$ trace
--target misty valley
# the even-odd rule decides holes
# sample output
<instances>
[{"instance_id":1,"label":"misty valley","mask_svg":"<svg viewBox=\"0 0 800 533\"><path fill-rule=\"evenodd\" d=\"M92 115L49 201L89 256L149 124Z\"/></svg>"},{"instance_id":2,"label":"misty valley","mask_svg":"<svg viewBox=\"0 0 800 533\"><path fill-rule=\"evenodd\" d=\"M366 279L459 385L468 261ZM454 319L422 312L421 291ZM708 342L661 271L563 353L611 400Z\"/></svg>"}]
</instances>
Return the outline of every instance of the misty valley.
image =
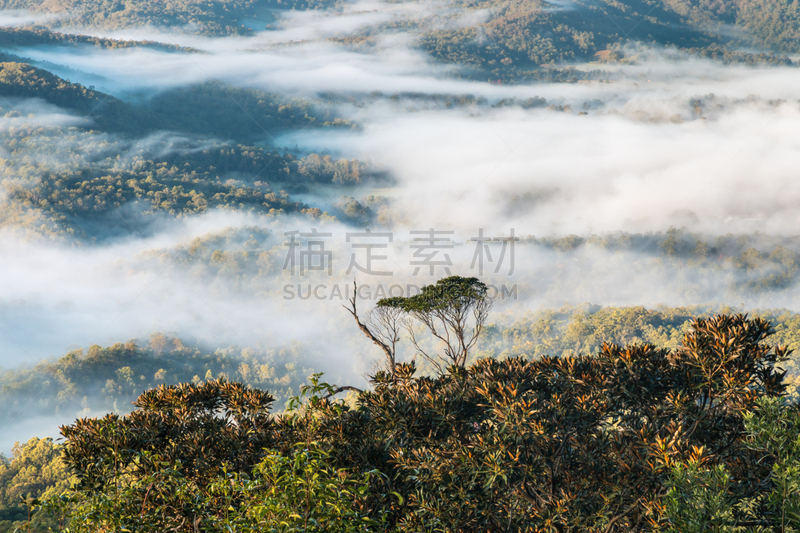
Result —
<instances>
[{"instance_id":1,"label":"misty valley","mask_svg":"<svg viewBox=\"0 0 800 533\"><path fill-rule=\"evenodd\" d=\"M787 533L800 530L800 140L800 6L775 0L177 0L0 0L0 532L408 532Z\"/></svg>"}]
</instances>

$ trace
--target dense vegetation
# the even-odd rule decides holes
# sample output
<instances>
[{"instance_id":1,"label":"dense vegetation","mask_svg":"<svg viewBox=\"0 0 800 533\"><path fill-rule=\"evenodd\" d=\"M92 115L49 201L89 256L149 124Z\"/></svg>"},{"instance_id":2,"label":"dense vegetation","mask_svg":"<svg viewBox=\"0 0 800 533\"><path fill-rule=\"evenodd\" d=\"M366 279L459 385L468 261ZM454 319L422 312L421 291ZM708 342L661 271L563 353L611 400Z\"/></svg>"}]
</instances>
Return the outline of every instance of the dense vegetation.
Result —
<instances>
[{"instance_id":1,"label":"dense vegetation","mask_svg":"<svg viewBox=\"0 0 800 533\"><path fill-rule=\"evenodd\" d=\"M290 200L285 192L275 192L217 178L172 166L163 163L138 166L133 170L99 174L87 171L47 176L33 187L9 186L7 202L11 208L4 213L4 222L15 227L24 227L27 219L36 215L33 225L43 218L48 225L46 232L55 236L65 232L81 238L106 238L147 228L147 215L181 215L202 213L215 208L234 208L241 211L253 211L266 214L289 213L306 213L317 217L321 211Z\"/></svg>"},{"instance_id":2,"label":"dense vegetation","mask_svg":"<svg viewBox=\"0 0 800 533\"><path fill-rule=\"evenodd\" d=\"M455 2L469 13L492 8L491 13L483 23L456 28L425 30L420 45L435 58L442 61L475 66L478 72L496 79L515 80L536 77L536 67L580 60L599 59L603 61L624 60L627 54L622 46L631 41L669 46L727 62L790 63L787 58L773 55L734 51L743 44L754 44L768 51L783 53L798 51L794 7L766 6L755 7L759 2L720 2L691 5L687 3L630 0L623 2L571 2L566 5L535 0L501 4L488 1ZM747 30L743 38L734 42L717 32L720 24L735 24Z\"/></svg>"},{"instance_id":3,"label":"dense vegetation","mask_svg":"<svg viewBox=\"0 0 800 533\"><path fill-rule=\"evenodd\" d=\"M683 47L704 47L718 42L714 37L700 30L689 27L675 28L680 22L679 15L657 2L593 3L576 2L569 7L560 9L553 5L535 0L495 6L492 2L470 2L461 5L470 10L500 8L482 24L461 29L436 30L426 33L421 44L433 57L444 61L475 65L483 72L491 72L492 76L501 78L515 71L533 70L538 66L592 58L597 52L608 49L613 45L631 40L675 45Z\"/></svg>"},{"instance_id":4,"label":"dense vegetation","mask_svg":"<svg viewBox=\"0 0 800 533\"><path fill-rule=\"evenodd\" d=\"M314 374L319 357L298 343L276 347L217 349L161 334L104 347L94 345L42 363L0 371L0 425L22 417L78 420L63 427L64 444L38 439L16 445L10 458L0 456L0 531L162 531L446 531L616 532L634 531L758 533L800 531L800 413L798 407L800 315L781 309L755 309L748 318L729 306L603 307L588 304L502 315L487 322L486 288L473 279L450 279L444 293L431 289L418 297L381 300L373 321L361 321L353 298L351 311L360 329L387 355L383 369L372 372L367 390L326 385ZM307 128L359 128L312 101L215 82L179 87L128 101L64 79L10 54L1 54L0 230L80 244L147 232L164 219L227 210L251 214L266 226L287 214L313 223L340 220L359 226L393 226L392 200L378 195L355 199L352 186L385 177L363 162L315 154L296 155L271 149L278 133ZM667 55L693 55L730 63L793 65L785 54L799 52L798 5L770 0L573 2L458 0L412 20L397 17L333 42L359 50L378 45L386 32L410 32L435 61L463 66L454 75L493 81L606 79L626 75L564 67L573 61L634 63L649 53L646 44L665 45ZM552 237L522 236L516 251L553 258L520 280L520 292L553 303L568 289L583 295L599 256L626 263L677 301L747 301L748 308L794 290L800 278L800 239L755 235L710 236L672 228L664 233ZM150 1L0 0L0 7L61 15L41 23L110 29L152 26L217 36L250 34L253 21L273 21L271 10L336 7L333 0ZM276 229L246 225L121 260L116 268L138 273L164 261L237 298L259 299L275 290L287 249ZM53 46L75 49L144 47L177 54L203 52L170 45L57 33L37 27L0 30L2 48ZM542 98L491 101L470 95L397 93L387 100L414 108L515 106L573 113L600 112L604 102L586 102L576 110ZM734 99L702 94L686 102L690 119L712 118ZM520 192L504 206L511 216L534 209L547 191ZM385 103L386 95L355 96L346 92L320 96L329 103ZM325 210L296 199L309 191L325 197ZM400 340L400 326L413 336L410 344ZM347 402L333 399L348 390ZM375 336L375 324L389 328Z\"/></svg>"},{"instance_id":5,"label":"dense vegetation","mask_svg":"<svg viewBox=\"0 0 800 533\"><path fill-rule=\"evenodd\" d=\"M11 458L0 456L0 530L4 533L22 526L31 518L26 500L34 495L43 498L60 495L71 486L72 478L65 463L61 459L61 447L53 443L52 439L31 438L27 443L18 444L13 448ZM48 527L57 525L44 514L33 517L32 523L36 529L46 530Z\"/></svg>"},{"instance_id":6,"label":"dense vegetation","mask_svg":"<svg viewBox=\"0 0 800 533\"><path fill-rule=\"evenodd\" d=\"M371 390L359 393L353 406L332 399L338 390L315 379L281 416L269 414L274 399L268 393L224 380L208 379L178 386L161 386L140 396L131 416L82 419L62 430L67 439L63 458L79 481L65 497L30 501L31 509L55 522L70 516L72 531L120 530L235 531L464 531L789 531L800 526L797 501L800 459L797 407L780 398L784 391L782 364L790 352L771 344L772 327L762 320L730 315L694 320L674 350L643 344L624 346L605 344L596 354L537 358L481 359L468 366L454 365L431 377L417 376L414 364L398 363L393 373L380 371L371 378Z\"/></svg>"},{"instance_id":7,"label":"dense vegetation","mask_svg":"<svg viewBox=\"0 0 800 533\"><path fill-rule=\"evenodd\" d=\"M7 151L0 163L3 194L0 198L0 226L30 235L63 236L80 239L100 239L115 235L146 231L149 224L162 216L184 216L221 208L272 216L283 214L306 215L316 219L327 216L320 209L291 199L288 193L307 192L309 186L323 184L345 186L386 177L356 160L338 160L326 155L310 154L301 158L289 153L281 153L259 146L201 139L163 131L139 140L107 135L74 127L41 125L41 120L50 121L58 109L6 100L1 112L9 127L0 134L0 141ZM60 105L73 97L91 112L92 103L103 106L91 91L75 84L52 86L45 84L34 91ZM362 222L374 218L384 201L376 198L372 204L363 205L352 199L335 209L344 219ZM197 115L195 119L181 119L186 130L203 130L205 121L216 122L218 131L228 127L244 132L250 123L254 134L259 127L249 118L240 129L232 122L217 121L213 113ZM141 116L132 107L112 99L108 108L116 110L105 123L126 122L131 128ZM8 80L13 67L0 71L0 85L5 81L13 88L7 94L31 93L16 80ZM182 108L160 100L154 104L180 117ZM33 105L33 112L24 117L17 108L26 110L25 105ZM217 90L212 87L197 87L198 93ZM225 107L210 104L204 108L225 111ZM74 120L59 114L57 120ZM145 116L155 116L151 110Z\"/></svg>"},{"instance_id":8,"label":"dense vegetation","mask_svg":"<svg viewBox=\"0 0 800 533\"><path fill-rule=\"evenodd\" d=\"M605 70L603 63L637 63L642 59L639 44L655 47L668 55L705 57L723 62L768 65L793 65L792 61L784 54L799 50L793 22L795 15L792 6L772 6L766 11L733 1L691 5L677 1L634 0L600 2L548 2L544 0L523 0L503 3L490 0L454 0L445 10L419 18L392 22L362 30L355 35L333 40L357 49L374 46L381 41L377 37L384 32L406 31L417 36L417 46L438 62L461 65L456 72L459 77L497 82L608 80L619 76L618 71ZM598 64L594 71L571 68L569 63L593 61ZM725 25L736 25L737 33L725 31Z\"/></svg>"},{"instance_id":9,"label":"dense vegetation","mask_svg":"<svg viewBox=\"0 0 800 533\"><path fill-rule=\"evenodd\" d=\"M290 199L281 186L302 185L310 179L302 170L302 164L290 156L282 156L255 148L222 145L206 153L207 159L217 159L223 166L180 164L174 162L145 160L132 164L130 168L83 168L44 175L33 185L12 182L7 184L0 225L17 231L54 237L63 236L94 240L139 231L147 231L149 223L158 221L157 215L177 216L203 213L211 209L231 209L268 215L295 213L317 218L324 215L321 210ZM248 165L253 173L250 183L231 177L232 170L225 168L224 162L231 159L240 166ZM279 190L273 191L264 178L277 182ZM35 178L38 169L28 167ZM15 170L9 161L7 171Z\"/></svg>"},{"instance_id":10,"label":"dense vegetation","mask_svg":"<svg viewBox=\"0 0 800 533\"><path fill-rule=\"evenodd\" d=\"M183 216L223 208L268 215L292 214L328 217L319 209L291 199L286 192L307 192L310 184L348 185L383 176L356 160L336 160L327 155L310 154L301 158L267 149L276 133L307 127L354 127L350 122L331 116L329 111L317 112L312 103L251 89L229 87L213 82L161 92L143 103L133 104L69 81L25 63L0 62L0 95L5 99L0 112L9 126L0 135L7 156L0 163L3 184L1 225L30 235L65 236L81 239L95 239L145 230L157 215ZM383 200L363 205L353 199L333 208L343 219L363 223L376 217Z\"/></svg>"}]
</instances>

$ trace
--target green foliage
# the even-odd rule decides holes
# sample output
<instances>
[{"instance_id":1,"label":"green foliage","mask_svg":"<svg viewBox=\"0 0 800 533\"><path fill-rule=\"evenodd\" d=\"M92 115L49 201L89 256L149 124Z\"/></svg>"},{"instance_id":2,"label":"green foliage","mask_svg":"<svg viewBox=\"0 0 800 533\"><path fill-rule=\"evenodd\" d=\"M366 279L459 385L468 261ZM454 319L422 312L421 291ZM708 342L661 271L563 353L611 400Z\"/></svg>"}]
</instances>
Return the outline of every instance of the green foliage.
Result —
<instances>
[{"instance_id":1,"label":"green foliage","mask_svg":"<svg viewBox=\"0 0 800 533\"><path fill-rule=\"evenodd\" d=\"M0 173L5 193L0 200L0 225L32 236L65 237L82 240L97 240L134 231L144 235L151 224L163 215L178 216L204 213L212 209L238 210L274 217L286 214L295 214L316 219L328 217L321 209L293 200L285 190L305 192L311 184L352 184L377 177L357 161L337 160L314 154L299 159L290 154L281 154L251 145L197 142L180 138L160 137L138 146L119 139L111 141L106 137L71 129L38 130L24 126L10 131L5 139L11 148L9 156L0 160ZM175 142L174 153L161 156L153 154L157 142ZM53 151L59 159L43 159L37 156L42 151Z\"/></svg>"},{"instance_id":2,"label":"green foliage","mask_svg":"<svg viewBox=\"0 0 800 533\"><path fill-rule=\"evenodd\" d=\"M332 391L328 384L320 384L315 374L310 387L303 387L303 396L310 392L310 409L303 406L301 397L292 398L291 406L303 409L276 421L267 413L273 401L269 394L234 383L215 381L202 384L161 387L144 393L136 402L138 409L126 417L107 416L103 419L83 419L61 429L67 441L63 458L80 480L74 492L65 496L71 513L70 531L197 531L242 532L271 531L277 533L371 531L378 523L368 518L363 506L370 480L377 472L355 473L332 466L328 453L309 440L291 445L286 439L294 435L292 427L302 422L306 430L314 430L313 407L323 401L317 393ZM51 498L44 507L54 509L64 505L65 498ZM269 449L277 444L283 450Z\"/></svg>"},{"instance_id":3,"label":"green foliage","mask_svg":"<svg viewBox=\"0 0 800 533\"><path fill-rule=\"evenodd\" d=\"M80 492L69 493L60 499L44 500L44 509L55 509L64 504L70 505L69 531L89 533L99 531L140 531L144 532L177 531L239 532L244 533L266 532L277 533L340 533L373 531L378 524L358 509L367 490L370 474L355 479L345 471L332 467L326 452L316 448L306 448L302 442L285 455L273 450L263 450L263 458L254 468L250 475L231 473L225 470L205 486L200 486L192 479L185 476L180 466L172 467L165 461L156 472L123 480L116 490L86 495Z\"/></svg>"},{"instance_id":4,"label":"green foliage","mask_svg":"<svg viewBox=\"0 0 800 533\"><path fill-rule=\"evenodd\" d=\"M668 488L664 503L669 525L666 529L667 533L701 533L705 532L724 533L733 533L742 529L734 526L733 503L728 493L731 482L730 476L723 465L717 465L709 469L703 469L695 461L686 466L679 464L673 467L670 480L666 484Z\"/></svg>"},{"instance_id":5,"label":"green foliage","mask_svg":"<svg viewBox=\"0 0 800 533\"><path fill-rule=\"evenodd\" d=\"M767 322L738 315L695 320L676 350L665 350L646 345L622 347L606 344L597 355L504 360L482 359L467 368L451 367L449 372L434 378L414 377L414 365L399 364L395 376L378 375L373 382L375 389L361 394L357 407L327 421L317 433L317 440L326 443L339 464L380 469L392 480L392 488L403 497L404 505L391 507L391 522L402 531L652 531L658 527L670 472L667 466L690 460L703 450L740 482L736 489L738 497L760 490L762 480L769 475L769 467L743 437L745 414L761 396L777 396L783 391L779 366L788 353L763 342L773 332ZM375 488L376 503L387 487Z\"/></svg>"},{"instance_id":6,"label":"green foliage","mask_svg":"<svg viewBox=\"0 0 800 533\"><path fill-rule=\"evenodd\" d=\"M228 518L230 530L248 532L273 531L277 533L308 532L320 533L327 532L345 533L371 531L377 524L363 512L359 512L356 507L366 493L369 483L370 473L366 474L363 480L354 479L344 470L333 468L326 452L315 447L307 448L305 443L299 443L287 456L268 450L266 456L256 467L253 477L255 481L241 487L246 499L239 507L241 514ZM222 479L218 491L227 489L228 484Z\"/></svg>"},{"instance_id":7,"label":"green foliage","mask_svg":"<svg viewBox=\"0 0 800 533\"><path fill-rule=\"evenodd\" d=\"M241 384L215 380L154 389L140 396L132 415L80 420L62 430L67 439L65 459L80 481L71 497L49 499L44 508L73 514L71 530L214 531L568 531L572 532L673 531L790 531L797 526L800 479L800 411L782 399L788 349L767 343L776 332L767 321L736 314L693 319L673 349L644 344L622 346L605 343L596 354L533 358L481 359L466 367L454 365L435 377L418 377L415 364L397 364L393 376L380 371L372 380L372 390L359 392L352 403L332 399L341 389L320 381L318 374L289 402L286 414L269 415L272 396ZM152 348L165 350L165 339L153 339ZM121 368L117 373L120 381L133 374ZM470 287L469 280L451 279L441 285L458 282Z\"/></svg>"},{"instance_id":8,"label":"green foliage","mask_svg":"<svg viewBox=\"0 0 800 533\"><path fill-rule=\"evenodd\" d=\"M242 384L218 379L197 384L189 383L156 387L142 394L134 403L136 409L128 416L109 414L102 418L80 418L72 425L61 427L62 434L67 440L64 452L64 460L79 478L79 487L90 493L112 488L123 475L141 477L153 473L163 464L178 465L183 473L201 486L206 486L224 464L238 472L249 472L258 461L261 451L271 443L271 421L268 412L275 399L267 393Z\"/></svg>"},{"instance_id":9,"label":"green foliage","mask_svg":"<svg viewBox=\"0 0 800 533\"><path fill-rule=\"evenodd\" d=\"M766 397L758 400L752 411L745 413L744 420L748 446L762 455L761 461L772 465L769 476L760 482L757 495L736 491L738 480L732 477L725 465L708 466L709 457L703 457L702 450L687 462L673 464L664 503L666 530L670 532L693 532L714 531L736 533L748 531L789 533L800 531L800 431L800 414L797 404L789 404L784 398Z\"/></svg>"},{"instance_id":10,"label":"green foliage","mask_svg":"<svg viewBox=\"0 0 800 533\"><path fill-rule=\"evenodd\" d=\"M103 418L79 419L73 425L61 427L66 441L63 458L79 479L76 489L89 498L76 498L75 528L80 531L114 530L161 531L168 529L191 531L208 515L208 504L203 497L213 498L211 488L220 476L227 477L227 473L248 474L261 460L264 451L274 440L270 408L274 400L267 392L223 380L212 380L202 383L158 387L142 394L135 403L137 409L127 416L108 415Z\"/></svg>"},{"instance_id":11,"label":"green foliage","mask_svg":"<svg viewBox=\"0 0 800 533\"><path fill-rule=\"evenodd\" d=\"M777 531L790 532L800 532L800 411L797 404L788 404L785 399L765 398L759 401L757 410L745 416L745 423L751 446L760 451L765 452L768 459L772 462L771 491L768 495L765 503L766 511L762 516L768 517Z\"/></svg>"},{"instance_id":12,"label":"green foliage","mask_svg":"<svg viewBox=\"0 0 800 533\"><path fill-rule=\"evenodd\" d=\"M12 456L10 460L0 454L0 532L5 533L13 531L19 528L28 527L27 531L44 532L57 525L47 513L39 513L29 516L29 511L34 500L55 497L69 489L74 480L70 474L66 465L61 459L61 446L54 444L52 439L40 439L34 437L24 444L16 443L12 451Z\"/></svg>"}]
</instances>

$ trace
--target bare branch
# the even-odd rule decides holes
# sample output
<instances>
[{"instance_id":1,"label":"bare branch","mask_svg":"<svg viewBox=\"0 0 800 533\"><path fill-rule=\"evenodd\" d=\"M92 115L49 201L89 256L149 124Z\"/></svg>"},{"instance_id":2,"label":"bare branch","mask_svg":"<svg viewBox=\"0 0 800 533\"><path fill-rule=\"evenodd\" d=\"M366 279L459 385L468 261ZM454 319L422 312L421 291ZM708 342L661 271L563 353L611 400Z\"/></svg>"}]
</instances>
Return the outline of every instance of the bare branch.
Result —
<instances>
[{"instance_id":1,"label":"bare branch","mask_svg":"<svg viewBox=\"0 0 800 533\"><path fill-rule=\"evenodd\" d=\"M354 279L354 291L352 297L349 301L350 306L342 305L354 318L359 328L371 341L382 349L385 354L390 373L394 378L396 371L396 345L399 340L399 314L396 319L394 314L386 312L368 321L373 326L374 330L360 320L357 310L357 283ZM386 329L381 332L382 328Z\"/></svg>"}]
</instances>

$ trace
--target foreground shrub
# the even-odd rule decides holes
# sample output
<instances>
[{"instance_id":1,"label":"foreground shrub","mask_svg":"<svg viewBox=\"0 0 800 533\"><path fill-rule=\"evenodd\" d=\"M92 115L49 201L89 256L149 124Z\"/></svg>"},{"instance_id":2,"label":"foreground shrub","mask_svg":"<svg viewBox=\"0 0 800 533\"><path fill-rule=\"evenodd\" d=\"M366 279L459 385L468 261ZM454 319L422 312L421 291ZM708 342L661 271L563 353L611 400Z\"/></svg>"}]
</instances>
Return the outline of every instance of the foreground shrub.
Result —
<instances>
[{"instance_id":1,"label":"foreground shrub","mask_svg":"<svg viewBox=\"0 0 800 533\"><path fill-rule=\"evenodd\" d=\"M265 393L222 381L146 392L131 416L79 422L63 430L68 440L66 459L81 481L77 489L86 501L77 516L85 530L117 530L129 526L141 531L213 531L224 525L229 531L343 531L358 530L470 532L591 532L724 529L731 527L769 527L780 513L787 532L796 508L793 452L782 452L796 421L770 422L776 431L754 430L770 404L757 404L760 398L779 398L784 390L782 364L789 351L765 343L773 329L764 321L739 315L696 320L676 351L646 345L620 346L605 344L597 355L538 359L481 360L469 367L454 365L436 377L417 376L414 364L400 364L373 377L371 390L358 394L354 407L332 399L336 390L314 378L286 415L269 416L270 397Z\"/></svg>"}]
</instances>

